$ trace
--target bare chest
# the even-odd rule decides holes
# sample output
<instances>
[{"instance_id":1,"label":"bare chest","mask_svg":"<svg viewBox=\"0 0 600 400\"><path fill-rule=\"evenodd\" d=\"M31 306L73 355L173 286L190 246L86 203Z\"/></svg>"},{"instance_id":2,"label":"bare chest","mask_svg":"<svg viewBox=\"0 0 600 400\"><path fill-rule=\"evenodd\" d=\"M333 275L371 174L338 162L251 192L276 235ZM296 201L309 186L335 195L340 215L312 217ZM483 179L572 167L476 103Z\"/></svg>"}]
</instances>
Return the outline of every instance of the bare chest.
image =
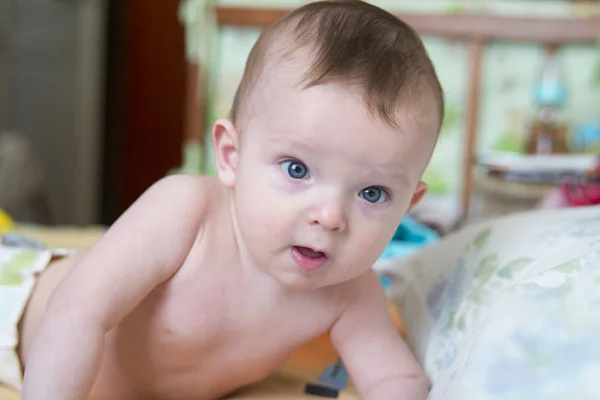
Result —
<instances>
[{"instance_id":1,"label":"bare chest","mask_svg":"<svg viewBox=\"0 0 600 400\"><path fill-rule=\"evenodd\" d=\"M324 298L313 297L309 294L285 297L275 297L272 292L255 285L245 285L243 281L220 275L214 275L209 279L175 281L157 290L133 313L120 326L115 345L123 362L123 366L137 386L155 394L167 394L173 398L187 398L188 390L195 394L199 390L211 397L220 395L238 387L260 379L271 373L289 357L294 350L328 330L335 316L335 307ZM181 392L181 396L173 396L177 392Z\"/></svg>"}]
</instances>

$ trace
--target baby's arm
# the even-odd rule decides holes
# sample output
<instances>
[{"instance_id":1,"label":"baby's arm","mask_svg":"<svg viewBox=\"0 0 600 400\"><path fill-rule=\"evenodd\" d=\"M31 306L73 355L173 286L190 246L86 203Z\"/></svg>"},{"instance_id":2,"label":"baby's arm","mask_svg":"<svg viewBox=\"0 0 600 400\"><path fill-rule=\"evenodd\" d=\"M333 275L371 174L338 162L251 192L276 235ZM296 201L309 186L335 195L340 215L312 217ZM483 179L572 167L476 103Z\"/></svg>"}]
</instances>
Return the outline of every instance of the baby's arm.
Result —
<instances>
[{"instance_id":1,"label":"baby's arm","mask_svg":"<svg viewBox=\"0 0 600 400\"><path fill-rule=\"evenodd\" d=\"M425 400L428 393L428 385L422 369L393 325L389 315L385 295L376 275L372 271L349 284L350 301L332 328L331 333L332 340L362 398L369 400Z\"/></svg>"},{"instance_id":2,"label":"baby's arm","mask_svg":"<svg viewBox=\"0 0 600 400\"><path fill-rule=\"evenodd\" d=\"M48 302L47 309L36 334L26 365L24 381L23 400L55 400L86 399L93 386L102 361L105 334L139 304L156 286L170 278L183 262L197 236L204 217L206 201L204 192L195 177L175 176L161 180L149 189L109 230L105 235L81 260L57 288Z\"/></svg>"}]
</instances>

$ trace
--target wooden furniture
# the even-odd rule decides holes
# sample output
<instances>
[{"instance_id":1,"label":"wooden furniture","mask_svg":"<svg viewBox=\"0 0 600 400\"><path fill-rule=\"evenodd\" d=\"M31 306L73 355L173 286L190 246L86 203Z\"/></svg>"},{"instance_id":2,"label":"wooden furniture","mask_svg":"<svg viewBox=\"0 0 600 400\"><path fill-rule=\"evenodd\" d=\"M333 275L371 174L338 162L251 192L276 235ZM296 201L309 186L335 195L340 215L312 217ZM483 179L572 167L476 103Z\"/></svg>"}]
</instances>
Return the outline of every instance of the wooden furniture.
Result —
<instances>
[{"instance_id":1,"label":"wooden furniture","mask_svg":"<svg viewBox=\"0 0 600 400\"><path fill-rule=\"evenodd\" d=\"M181 166L184 137L186 95L185 29L178 19L179 0L156 0L130 1L108 0L109 11L106 61L107 65L103 155L104 169L103 173L101 222L108 225L114 222L146 189L173 169Z\"/></svg>"},{"instance_id":2,"label":"wooden furniture","mask_svg":"<svg viewBox=\"0 0 600 400\"><path fill-rule=\"evenodd\" d=\"M473 185L482 204L482 214L486 219L519 212L523 212L534 208L556 188L556 185L545 183L540 183L513 181L506 180L499 177L490 176L481 171L475 171L473 174Z\"/></svg>"},{"instance_id":3,"label":"wooden furniture","mask_svg":"<svg viewBox=\"0 0 600 400\"><path fill-rule=\"evenodd\" d=\"M466 128L464 134L462 175L463 186L460 192L461 219L465 220L468 214L473 184L472 167L475 156L479 117L481 69L483 56L486 45L494 41L504 41L540 43L549 47L572 43L593 43L600 40L600 18L577 19L555 18L524 18L469 14L450 15L444 14L424 14L396 13L399 17L415 28L422 36L433 36L458 39L468 43L470 53L468 103L466 114ZM264 28L290 10L282 8L228 7L217 6L214 10L218 27L235 27ZM193 114L205 109L202 105L194 104L186 109ZM198 83L193 78L189 84L194 86L193 91ZM193 117L188 117L188 121L194 121ZM196 134L200 134L200 130L195 129ZM202 115L198 120L205 120ZM194 133L188 133L188 137Z\"/></svg>"}]
</instances>

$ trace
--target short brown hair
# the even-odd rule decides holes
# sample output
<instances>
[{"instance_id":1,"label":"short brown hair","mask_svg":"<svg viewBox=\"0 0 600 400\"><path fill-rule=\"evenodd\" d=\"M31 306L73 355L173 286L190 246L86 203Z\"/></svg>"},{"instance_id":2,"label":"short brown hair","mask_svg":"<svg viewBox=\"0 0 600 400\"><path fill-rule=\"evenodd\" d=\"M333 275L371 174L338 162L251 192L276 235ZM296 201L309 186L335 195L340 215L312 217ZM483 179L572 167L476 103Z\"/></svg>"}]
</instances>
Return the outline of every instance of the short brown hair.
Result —
<instances>
[{"instance_id":1,"label":"short brown hair","mask_svg":"<svg viewBox=\"0 0 600 400\"><path fill-rule=\"evenodd\" d=\"M359 86L368 109L393 126L398 126L398 111L402 105L410 107L409 103L422 101L426 95L436 101L441 125L444 111L443 92L431 61L420 38L411 27L393 15L373 5L357 0L330 0L310 3L294 10L263 31L249 55L244 74L235 96L230 116L235 124L246 99L260 78L265 66L278 51L283 58L300 49L309 48L314 58L303 80L305 89L332 80L341 81L345 84ZM291 33L294 42L275 46L273 43Z\"/></svg>"}]
</instances>

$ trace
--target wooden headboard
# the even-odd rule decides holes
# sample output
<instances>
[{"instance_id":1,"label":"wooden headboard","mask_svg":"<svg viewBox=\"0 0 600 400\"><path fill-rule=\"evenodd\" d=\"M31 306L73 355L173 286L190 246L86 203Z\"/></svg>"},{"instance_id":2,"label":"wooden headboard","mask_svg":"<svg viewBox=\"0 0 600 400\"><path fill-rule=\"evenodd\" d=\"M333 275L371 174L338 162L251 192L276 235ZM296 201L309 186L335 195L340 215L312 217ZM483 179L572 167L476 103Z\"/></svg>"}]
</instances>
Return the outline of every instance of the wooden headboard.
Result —
<instances>
[{"instance_id":1,"label":"wooden headboard","mask_svg":"<svg viewBox=\"0 0 600 400\"><path fill-rule=\"evenodd\" d=\"M463 184L460 193L461 216L463 220L467 217L470 203L472 188L472 168L475 157L479 114L482 57L486 44L496 41L529 42L542 44L551 49L565 44L582 43L591 44L600 41L600 18L563 19L559 18L525 18L469 14L450 15L446 14L438 14L394 13L400 18L412 26L420 35L458 39L463 41L468 45L470 54L468 92L468 103L466 111L466 128L464 134L463 154L465 155L462 168ZM218 6L215 10L217 24L221 27L264 28L291 10L282 8L222 7ZM198 66L191 65L189 69L188 84L188 139L198 134L204 116L197 113L205 108L197 105L198 91L202 86L198 79Z\"/></svg>"}]
</instances>

